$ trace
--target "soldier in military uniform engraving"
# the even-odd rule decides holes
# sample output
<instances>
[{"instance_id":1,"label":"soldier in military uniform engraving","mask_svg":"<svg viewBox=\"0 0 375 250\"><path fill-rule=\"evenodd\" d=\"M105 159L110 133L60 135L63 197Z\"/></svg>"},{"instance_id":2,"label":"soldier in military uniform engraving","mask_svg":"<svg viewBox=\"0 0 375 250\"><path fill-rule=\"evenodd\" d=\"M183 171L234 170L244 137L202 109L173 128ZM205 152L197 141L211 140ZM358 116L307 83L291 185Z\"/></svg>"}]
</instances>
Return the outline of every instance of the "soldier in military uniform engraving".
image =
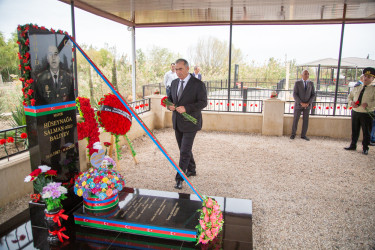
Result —
<instances>
[{"instance_id":1,"label":"soldier in military uniform engraving","mask_svg":"<svg viewBox=\"0 0 375 250\"><path fill-rule=\"evenodd\" d=\"M70 73L60 68L60 59L59 52L56 46L49 46L48 50L47 59L50 68L42 72L37 76L36 99L36 104L41 105L73 101L75 100L74 92L74 88L72 76Z\"/></svg>"}]
</instances>

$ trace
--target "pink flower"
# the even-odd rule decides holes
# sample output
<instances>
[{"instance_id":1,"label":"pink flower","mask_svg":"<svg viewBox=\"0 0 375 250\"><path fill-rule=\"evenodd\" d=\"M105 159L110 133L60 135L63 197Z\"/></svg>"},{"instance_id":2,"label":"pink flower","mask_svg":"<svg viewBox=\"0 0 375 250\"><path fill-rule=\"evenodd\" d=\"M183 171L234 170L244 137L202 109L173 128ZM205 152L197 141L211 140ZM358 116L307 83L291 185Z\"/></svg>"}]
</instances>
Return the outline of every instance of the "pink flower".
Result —
<instances>
[{"instance_id":1,"label":"pink flower","mask_svg":"<svg viewBox=\"0 0 375 250\"><path fill-rule=\"evenodd\" d=\"M205 232L205 233L210 239L212 236L211 230L207 229Z\"/></svg>"},{"instance_id":2,"label":"pink flower","mask_svg":"<svg viewBox=\"0 0 375 250\"><path fill-rule=\"evenodd\" d=\"M206 207L202 207L204 208L202 209L204 214L207 214L207 211Z\"/></svg>"},{"instance_id":3,"label":"pink flower","mask_svg":"<svg viewBox=\"0 0 375 250\"><path fill-rule=\"evenodd\" d=\"M209 220L210 220L208 215L205 215L204 220L205 222L209 222Z\"/></svg>"},{"instance_id":4,"label":"pink flower","mask_svg":"<svg viewBox=\"0 0 375 250\"><path fill-rule=\"evenodd\" d=\"M215 212L220 210L220 206L216 204L213 206L213 208Z\"/></svg>"},{"instance_id":5,"label":"pink flower","mask_svg":"<svg viewBox=\"0 0 375 250\"><path fill-rule=\"evenodd\" d=\"M213 204L211 197L210 199L209 197L206 203L206 205L208 208L212 208Z\"/></svg>"},{"instance_id":6,"label":"pink flower","mask_svg":"<svg viewBox=\"0 0 375 250\"><path fill-rule=\"evenodd\" d=\"M217 219L216 214L212 214L210 217L211 223L215 223L215 222Z\"/></svg>"},{"instance_id":7,"label":"pink flower","mask_svg":"<svg viewBox=\"0 0 375 250\"><path fill-rule=\"evenodd\" d=\"M199 222L203 230L207 229L206 228L206 226L203 220L199 220Z\"/></svg>"}]
</instances>

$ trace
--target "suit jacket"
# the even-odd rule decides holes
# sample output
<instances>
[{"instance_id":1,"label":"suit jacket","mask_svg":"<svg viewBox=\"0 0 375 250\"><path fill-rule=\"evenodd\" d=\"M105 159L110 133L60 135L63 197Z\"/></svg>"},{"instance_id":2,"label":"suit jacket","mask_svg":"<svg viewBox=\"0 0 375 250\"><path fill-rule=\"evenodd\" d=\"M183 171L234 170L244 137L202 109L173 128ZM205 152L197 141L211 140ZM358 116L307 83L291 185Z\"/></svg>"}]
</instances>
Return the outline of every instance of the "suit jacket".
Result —
<instances>
[{"instance_id":1,"label":"suit jacket","mask_svg":"<svg viewBox=\"0 0 375 250\"><path fill-rule=\"evenodd\" d=\"M295 100L295 109L302 109L301 102L305 103L309 103L308 109L311 109L311 105L316 95L314 85L312 81L307 80L306 85L307 83L307 89L305 90L304 84L302 80L299 80L295 82L293 93L293 96Z\"/></svg>"},{"instance_id":2,"label":"suit jacket","mask_svg":"<svg viewBox=\"0 0 375 250\"><path fill-rule=\"evenodd\" d=\"M56 89L53 78L49 70L42 71L37 77L36 84L36 105L43 105L71 101L75 101L74 89L74 85L72 76L66 71L59 69L58 85Z\"/></svg>"},{"instance_id":3,"label":"suit jacket","mask_svg":"<svg viewBox=\"0 0 375 250\"><path fill-rule=\"evenodd\" d=\"M177 129L182 132L192 132L200 130L202 127L202 117L201 110L207 106L207 93L205 85L203 82L191 75L189 80L184 89L180 99L178 101L177 94L178 86L180 79L178 78L172 81L171 86L170 93L168 99L177 106L184 106L187 113L197 119L197 124L193 124L193 123L185 119L181 114L174 110L172 116L173 128Z\"/></svg>"},{"instance_id":4,"label":"suit jacket","mask_svg":"<svg viewBox=\"0 0 375 250\"><path fill-rule=\"evenodd\" d=\"M195 75L195 73L191 74L198 79L201 80L202 80L202 76L201 73L198 73L198 75Z\"/></svg>"}]
</instances>

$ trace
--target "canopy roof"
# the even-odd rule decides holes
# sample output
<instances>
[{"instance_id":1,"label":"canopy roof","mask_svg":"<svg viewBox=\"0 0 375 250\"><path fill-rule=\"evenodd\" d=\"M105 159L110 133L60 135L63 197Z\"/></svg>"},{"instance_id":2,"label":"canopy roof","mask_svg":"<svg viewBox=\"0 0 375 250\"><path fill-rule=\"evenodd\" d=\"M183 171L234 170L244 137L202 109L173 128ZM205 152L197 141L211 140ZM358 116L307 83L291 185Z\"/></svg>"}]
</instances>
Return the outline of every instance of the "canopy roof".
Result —
<instances>
[{"instance_id":1,"label":"canopy roof","mask_svg":"<svg viewBox=\"0 0 375 250\"><path fill-rule=\"evenodd\" d=\"M74 0L74 5L79 8L94 14L129 26L140 27L192 26L197 25L226 25L231 23L236 24L320 24L341 23L345 20L346 23L375 23L375 0L369 0L260 0L104 0ZM71 4L71 0L59 0L68 4Z\"/></svg>"},{"instance_id":2,"label":"canopy roof","mask_svg":"<svg viewBox=\"0 0 375 250\"><path fill-rule=\"evenodd\" d=\"M375 67L375 60L368 59L364 58L350 57L346 57L348 58L342 58L340 68L358 68ZM324 58L326 59L321 59L314 61L306 63L300 64L297 66L319 67L319 63L321 67L325 67L336 68L338 65L338 60L333 58Z\"/></svg>"}]
</instances>

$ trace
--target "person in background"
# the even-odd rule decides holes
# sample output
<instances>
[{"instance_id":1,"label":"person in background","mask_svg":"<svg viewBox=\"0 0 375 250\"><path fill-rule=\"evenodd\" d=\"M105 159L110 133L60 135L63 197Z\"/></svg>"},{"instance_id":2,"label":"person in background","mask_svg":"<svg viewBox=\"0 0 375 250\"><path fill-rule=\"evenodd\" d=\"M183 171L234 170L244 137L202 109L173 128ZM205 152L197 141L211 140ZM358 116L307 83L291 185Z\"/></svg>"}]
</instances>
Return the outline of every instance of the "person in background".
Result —
<instances>
[{"instance_id":1,"label":"person in background","mask_svg":"<svg viewBox=\"0 0 375 250\"><path fill-rule=\"evenodd\" d=\"M294 109L294 116L292 128L292 133L290 139L295 139L298 124L301 113L303 113L303 123L302 127L301 138L308 141L310 140L306 135L308 129L309 115L311 109L312 103L316 94L313 82L308 80L309 78L309 73L307 69L302 72L302 79L295 82L293 93L293 96L295 100Z\"/></svg>"},{"instance_id":2,"label":"person in background","mask_svg":"<svg viewBox=\"0 0 375 250\"><path fill-rule=\"evenodd\" d=\"M360 85L363 84L364 76L364 75L363 73L360 77L360 80L353 86L356 87Z\"/></svg>"},{"instance_id":3,"label":"person in background","mask_svg":"<svg viewBox=\"0 0 375 250\"><path fill-rule=\"evenodd\" d=\"M352 120L352 131L351 142L350 146L343 149L348 150L356 150L357 142L359 137L360 129L362 126L363 138L362 144L363 148L362 154L368 155L370 140L370 136L373 120L370 114L374 112L375 106L375 86L371 85L371 84L375 77L375 69L370 67L363 69L364 78L363 85L359 85L353 89L350 93L348 97L348 105L352 107L351 122Z\"/></svg>"},{"instance_id":4,"label":"person in background","mask_svg":"<svg viewBox=\"0 0 375 250\"><path fill-rule=\"evenodd\" d=\"M170 71L166 72L164 76L164 83L166 90L166 95L169 96L171 84L171 82L177 78L177 75L175 71L175 63L171 63L170 67Z\"/></svg>"},{"instance_id":5,"label":"person in background","mask_svg":"<svg viewBox=\"0 0 375 250\"><path fill-rule=\"evenodd\" d=\"M173 111L172 118L173 127L180 152L179 166L186 175L188 177L196 175L196 166L192 151L194 140L197 133L202 127L202 115L201 110L207 106L207 93L205 85L203 82L189 74L189 63L184 59L178 59L176 62L176 72L179 78L172 81L170 94L167 99L175 105L168 106L169 110ZM184 180L177 171L175 179L176 181L175 189L182 189L182 184ZM197 125L185 119L181 114L185 112L197 119Z\"/></svg>"},{"instance_id":6,"label":"person in background","mask_svg":"<svg viewBox=\"0 0 375 250\"><path fill-rule=\"evenodd\" d=\"M199 66L195 66L194 69L194 71L193 76L198 79L201 80L202 80L202 75L198 72L200 72L200 70Z\"/></svg>"}]
</instances>

